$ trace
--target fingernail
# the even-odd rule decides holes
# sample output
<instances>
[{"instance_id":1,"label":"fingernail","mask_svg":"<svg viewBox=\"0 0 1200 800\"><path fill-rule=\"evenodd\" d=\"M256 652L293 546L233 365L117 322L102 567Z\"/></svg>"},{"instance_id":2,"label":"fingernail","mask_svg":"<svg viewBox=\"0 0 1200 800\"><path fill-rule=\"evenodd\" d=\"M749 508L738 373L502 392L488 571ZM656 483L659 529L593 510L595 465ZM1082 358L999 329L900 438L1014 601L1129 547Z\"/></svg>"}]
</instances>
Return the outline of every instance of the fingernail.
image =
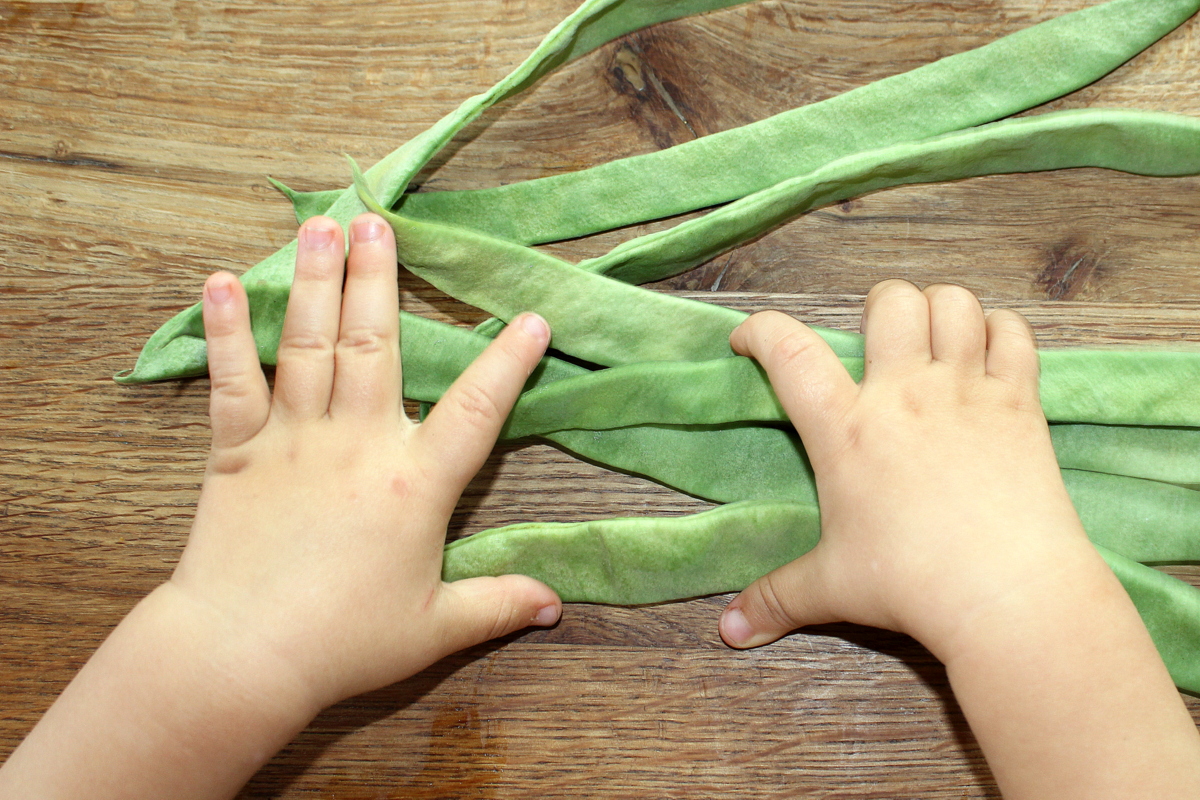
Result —
<instances>
[{"instance_id":1,"label":"fingernail","mask_svg":"<svg viewBox=\"0 0 1200 800\"><path fill-rule=\"evenodd\" d=\"M553 605L548 605L539 610L532 620L534 624L540 626L548 626L552 625L558 620L560 613L558 607Z\"/></svg>"},{"instance_id":2,"label":"fingernail","mask_svg":"<svg viewBox=\"0 0 1200 800\"><path fill-rule=\"evenodd\" d=\"M331 228L322 226L306 226L301 229L300 236L301 243L306 249L313 250L318 250L326 248L332 243L334 236L334 232Z\"/></svg>"},{"instance_id":3,"label":"fingernail","mask_svg":"<svg viewBox=\"0 0 1200 800\"><path fill-rule=\"evenodd\" d=\"M352 228L352 238L354 242L363 243L377 240L383 236L384 231L384 227L382 222L375 218L369 218L355 222Z\"/></svg>"},{"instance_id":4,"label":"fingernail","mask_svg":"<svg viewBox=\"0 0 1200 800\"><path fill-rule=\"evenodd\" d=\"M549 338L550 334L548 323L539 315L535 313L529 312L522 315L520 324L523 330L534 338L544 340Z\"/></svg>"},{"instance_id":5,"label":"fingernail","mask_svg":"<svg viewBox=\"0 0 1200 800\"><path fill-rule=\"evenodd\" d=\"M725 611L720 621L719 627L724 639L729 643L735 645L742 645L748 643L753 636L753 632L743 612L736 607Z\"/></svg>"},{"instance_id":6,"label":"fingernail","mask_svg":"<svg viewBox=\"0 0 1200 800\"><path fill-rule=\"evenodd\" d=\"M222 281L212 282L207 285L207 292L208 298L212 304L220 305L226 303L230 300L232 293L231 287L227 281L223 280Z\"/></svg>"}]
</instances>

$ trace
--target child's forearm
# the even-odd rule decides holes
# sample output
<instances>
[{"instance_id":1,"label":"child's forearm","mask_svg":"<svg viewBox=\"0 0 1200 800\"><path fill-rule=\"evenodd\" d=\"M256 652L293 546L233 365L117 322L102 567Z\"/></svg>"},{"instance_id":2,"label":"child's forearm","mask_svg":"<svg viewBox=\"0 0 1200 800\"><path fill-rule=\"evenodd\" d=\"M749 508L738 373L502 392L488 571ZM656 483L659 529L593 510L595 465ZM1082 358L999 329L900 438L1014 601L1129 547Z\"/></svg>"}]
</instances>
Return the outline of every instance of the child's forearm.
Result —
<instances>
[{"instance_id":1,"label":"child's forearm","mask_svg":"<svg viewBox=\"0 0 1200 800\"><path fill-rule=\"evenodd\" d=\"M278 750L307 725L316 712L304 688L260 642L244 641L226 627L218 613L193 602L167 583L146 598L120 623L0 771L0 798L230 798Z\"/></svg>"},{"instance_id":2,"label":"child's forearm","mask_svg":"<svg viewBox=\"0 0 1200 800\"><path fill-rule=\"evenodd\" d=\"M1061 572L1049 573L965 625L948 647L932 647L946 665L954 692L986 756L1005 798L1176 799L1200 797L1200 737L1128 596L1099 556L1087 548L1063 556Z\"/></svg>"}]
</instances>

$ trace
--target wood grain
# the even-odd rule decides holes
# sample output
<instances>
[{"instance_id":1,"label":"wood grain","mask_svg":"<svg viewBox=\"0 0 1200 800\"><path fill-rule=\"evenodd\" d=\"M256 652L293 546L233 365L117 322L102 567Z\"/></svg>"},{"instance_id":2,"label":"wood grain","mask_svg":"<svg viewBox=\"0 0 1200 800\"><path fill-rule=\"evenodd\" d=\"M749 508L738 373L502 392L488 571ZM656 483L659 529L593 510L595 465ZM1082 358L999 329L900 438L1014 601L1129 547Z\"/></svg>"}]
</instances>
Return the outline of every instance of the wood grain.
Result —
<instances>
[{"instance_id":1,"label":"wood grain","mask_svg":"<svg viewBox=\"0 0 1200 800\"><path fill-rule=\"evenodd\" d=\"M345 185L344 151L369 164L502 76L574 5L570 0L489 0L471 3L317 2L112 2L11 2L0 5L0 627L0 757L10 752L121 615L170 572L185 539L207 450L206 380L121 388L110 381L162 321L197 298L203 277L217 269L243 270L292 238L291 210L263 178L268 172L303 190ZM404 683L330 708L244 790L243 797L710 797L981 798L998 795L936 662L910 639L849 626L822 627L750 655L724 650L714 632L723 597L632 609L572 605L559 626L469 650ZM1093 169L890 190L815 212L660 287L750 310L774 306L825 324L856 326L863 293L882 276L965 283L987 301L1027 312L1045 344L1200 341L1198 179L1144 179ZM917 4L859 0L764 1L638 32L573 63L477 122L419 178L422 190L484 186L566 171L732 127L866 83L1087 4L1087 0L958 0ZM575 461L547 446L501 447L466 494L450 528L453 537L512 521L694 511L708 505L653 484ZM1200 113L1200 25L1194 20L1127 66L1050 107L1117 106ZM480 316L408 276L401 281L407 309L467 324ZM572 259L588 257L669 220L548 247Z\"/></svg>"}]
</instances>

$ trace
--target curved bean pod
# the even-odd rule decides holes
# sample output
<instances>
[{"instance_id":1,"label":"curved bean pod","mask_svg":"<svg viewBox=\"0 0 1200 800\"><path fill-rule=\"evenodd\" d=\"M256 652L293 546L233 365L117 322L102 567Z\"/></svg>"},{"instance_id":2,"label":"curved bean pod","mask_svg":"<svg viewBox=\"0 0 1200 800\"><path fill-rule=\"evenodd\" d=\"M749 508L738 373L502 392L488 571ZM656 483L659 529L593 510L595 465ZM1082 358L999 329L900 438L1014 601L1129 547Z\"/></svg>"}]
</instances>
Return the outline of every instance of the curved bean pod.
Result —
<instances>
[{"instance_id":1,"label":"curved bean pod","mask_svg":"<svg viewBox=\"0 0 1200 800\"><path fill-rule=\"evenodd\" d=\"M574 523L529 523L488 530L446 545L442 571L445 580L517 572L535 577L553 587L564 601L630 605L659 602L741 589L769 570L782 565L816 545L820 530L818 509L812 504L751 501L727 505L693 515L662 518L623 518Z\"/></svg>"},{"instance_id":2,"label":"curved bean pod","mask_svg":"<svg viewBox=\"0 0 1200 800\"><path fill-rule=\"evenodd\" d=\"M1064 482L1090 540L1141 563L1195 563L1200 561L1200 491L1171 484L1137 478L1068 469L1062 469Z\"/></svg>"},{"instance_id":3,"label":"curved bean pod","mask_svg":"<svg viewBox=\"0 0 1200 800\"><path fill-rule=\"evenodd\" d=\"M550 32L517 68L488 90L467 100L424 132L409 140L367 171L373 191L391 205L415 175L452 137L492 105L522 90L554 68L610 40L647 25L739 3L745 0L669 0L665 2L635 2L631 0L587 0ZM160 327L145 344L133 369L114 376L119 383L135 383L204 374L207 366L205 342L194 334L202 308L197 304L180 313ZM240 276L246 285L255 280L289 285L294 269L297 241L293 240ZM364 209L353 187L307 204L304 213L324 213L345 225Z\"/></svg>"},{"instance_id":4,"label":"curved bean pod","mask_svg":"<svg viewBox=\"0 0 1200 800\"><path fill-rule=\"evenodd\" d=\"M1200 429L1178 427L1123 426L1061 424L1050 426L1051 437L1060 467L1135 477L1189 486L1200 485Z\"/></svg>"},{"instance_id":5,"label":"curved bean pod","mask_svg":"<svg viewBox=\"0 0 1200 800\"><path fill-rule=\"evenodd\" d=\"M749 358L734 357L703 361L646 362L590 372L537 388L522 396L502 434L514 438L568 429L603 430L637 425L726 424L753 422L789 422L762 369ZM1045 415L1050 421L1137 425L1200 426L1200 351L1062 349L1041 351L1040 397ZM855 381L862 378L862 359L841 359Z\"/></svg>"},{"instance_id":6,"label":"curved bean pod","mask_svg":"<svg viewBox=\"0 0 1200 800\"><path fill-rule=\"evenodd\" d=\"M395 232L399 260L412 272L457 299L483 309L507 322L523 311L537 311L550 323L556 348L578 358L604 365L667 360L700 360L733 356L728 340L730 332L749 315L715 305L653 292L587 271L542 252L462 228L409 219L389 212L373 196L355 166L356 184L367 207L387 220ZM857 334L827 329L816 329L837 350L858 350L861 339ZM640 321L636 327L623 324L620 319L631 317Z\"/></svg>"},{"instance_id":7,"label":"curved bean pod","mask_svg":"<svg viewBox=\"0 0 1200 800\"><path fill-rule=\"evenodd\" d=\"M1001 121L980 127L849 155L668 229L626 241L604 255L581 262L578 267L636 284L664 279L702 264L809 210L893 186L955 180L984 175L1084 167L1097 167L1160 177L1200 173L1200 120L1188 116L1150 112L1102 109L1078 109Z\"/></svg>"},{"instance_id":8,"label":"curved bean pod","mask_svg":"<svg viewBox=\"0 0 1200 800\"><path fill-rule=\"evenodd\" d=\"M1200 695L1200 660L1195 655L1200 652L1200 589L1151 567L1140 564L1102 546L1096 547L1112 569L1132 599L1177 687L1193 695Z\"/></svg>"},{"instance_id":9,"label":"curved bean pod","mask_svg":"<svg viewBox=\"0 0 1200 800\"><path fill-rule=\"evenodd\" d=\"M448 581L477 576L521 573L541 580L556 590L564 601L628 605L663 602L743 589L762 575L808 552L819 541L819 513L811 504L743 502L684 517L615 519L577 523L529 523L488 530L446 545L442 577ZM1178 688L1200 694L1200 611L1200 589L1100 546L1096 546L1132 598Z\"/></svg>"},{"instance_id":10,"label":"curved bean pod","mask_svg":"<svg viewBox=\"0 0 1200 800\"><path fill-rule=\"evenodd\" d=\"M606 163L586 170L483 190L420 193L403 196L397 209L409 217L465 226L523 244L572 238L728 202L816 169L827 162L855 153L974 126L1022 111L1080 88L1120 65L1191 16L1200 6L1195 0L1149 3L1142 0L1121 0L1062 15L980 47L736 129L720 132L652 153Z\"/></svg>"},{"instance_id":11,"label":"curved bean pod","mask_svg":"<svg viewBox=\"0 0 1200 800\"><path fill-rule=\"evenodd\" d=\"M611 469L647 478L690 495L715 502L730 503L749 499L817 502L813 473L802 445L793 428L752 425L714 426L651 426L647 425L599 431L564 430L541 436L575 456Z\"/></svg>"},{"instance_id":12,"label":"curved bean pod","mask_svg":"<svg viewBox=\"0 0 1200 800\"><path fill-rule=\"evenodd\" d=\"M463 228L413 220L387 211L374 199L360 174L355 180L365 204L388 220L396 233L398 257L410 270L449 294L507 320L524 310L536 310L549 320L557 347L571 355L605 365L671 360L701 360L731 356L727 336L745 316L739 312L641 290L624 283L655 279L687 269L818 204L893 185L954 179L990 173L1095 166L1153 175L1176 175L1200 173L1200 119L1148 112L1079 110L1013 120L848 157L806 176L781 183L674 228L627 242L581 268L536 250ZM861 337L854 333L818 330L841 356L861 355ZM1068 421L1121 421L1082 417L1070 411L1056 418ZM628 318L640 320L636 330L623 322ZM616 276L622 280L605 279L594 271Z\"/></svg>"}]
</instances>

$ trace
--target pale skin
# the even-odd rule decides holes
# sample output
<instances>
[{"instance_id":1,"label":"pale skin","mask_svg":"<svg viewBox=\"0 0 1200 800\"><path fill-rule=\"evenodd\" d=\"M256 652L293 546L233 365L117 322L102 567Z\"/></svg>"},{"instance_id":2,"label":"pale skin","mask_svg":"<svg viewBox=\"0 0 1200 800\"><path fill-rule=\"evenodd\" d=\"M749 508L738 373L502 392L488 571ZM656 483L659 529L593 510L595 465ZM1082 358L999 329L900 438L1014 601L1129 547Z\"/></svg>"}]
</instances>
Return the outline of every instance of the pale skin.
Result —
<instances>
[{"instance_id":1,"label":"pale skin","mask_svg":"<svg viewBox=\"0 0 1200 800\"><path fill-rule=\"evenodd\" d=\"M247 298L233 275L215 274L205 285L204 314L210 361L213 445L192 530L176 571L121 622L0 771L1 798L228 798L324 708L342 699L405 679L452 652L527 626L554 624L562 605L551 589L523 575L442 583L441 553L449 517L463 489L484 462L509 409L550 339L544 320L530 314L514 320L419 426L404 415L401 396L396 262L393 232L379 217L365 214L352 224L348 264L340 226L325 217L309 220L300 230L296 277L284 327L272 397L250 338Z\"/></svg>"},{"instance_id":2,"label":"pale skin","mask_svg":"<svg viewBox=\"0 0 1200 800\"><path fill-rule=\"evenodd\" d=\"M420 425L406 419L401 402L394 239L381 218L366 214L352 223L348 265L340 226L320 216L304 223L272 396L256 360L244 292L232 275L216 274L206 283L204 307L212 384L213 447L192 531L176 572L122 621L0 771L0 798L230 798L261 765L331 703L407 678L454 651L527 626L554 624L562 606L550 588L521 575L442 583L441 550L450 514L466 484L483 463L514 400L549 342L550 331L535 314L516 318ZM783 314L756 314L732 334L734 348L761 361L813 457L822 505L822 541L812 553L756 582L731 603L719 622L723 638L737 648L765 645L806 624L845 620L910 633L944 661L955 691L1007 798L1200 797L1200 737L1124 591L1088 544L1058 475L1036 393L1037 367L1032 335L1021 317L997 311L988 317L966 290L888 282L873 290L866 305L867 377L857 387L815 333Z\"/></svg>"},{"instance_id":3,"label":"pale skin","mask_svg":"<svg viewBox=\"0 0 1200 800\"><path fill-rule=\"evenodd\" d=\"M813 462L822 513L822 539L810 553L760 579L731 602L719 621L723 639L734 647L762 646L803 625L846 621L909 633L945 663L952 688L1006 799L1200 798L1200 737L1128 595L1088 542L1061 480L1037 394L1038 363L1032 330L1020 315L1000 310L986 316L975 296L958 287L940 285L921 290L903 281L887 281L873 288L865 305L866 369L862 384L855 385L827 345L813 331L780 313L753 315L731 336L734 349L763 363Z\"/></svg>"}]
</instances>

